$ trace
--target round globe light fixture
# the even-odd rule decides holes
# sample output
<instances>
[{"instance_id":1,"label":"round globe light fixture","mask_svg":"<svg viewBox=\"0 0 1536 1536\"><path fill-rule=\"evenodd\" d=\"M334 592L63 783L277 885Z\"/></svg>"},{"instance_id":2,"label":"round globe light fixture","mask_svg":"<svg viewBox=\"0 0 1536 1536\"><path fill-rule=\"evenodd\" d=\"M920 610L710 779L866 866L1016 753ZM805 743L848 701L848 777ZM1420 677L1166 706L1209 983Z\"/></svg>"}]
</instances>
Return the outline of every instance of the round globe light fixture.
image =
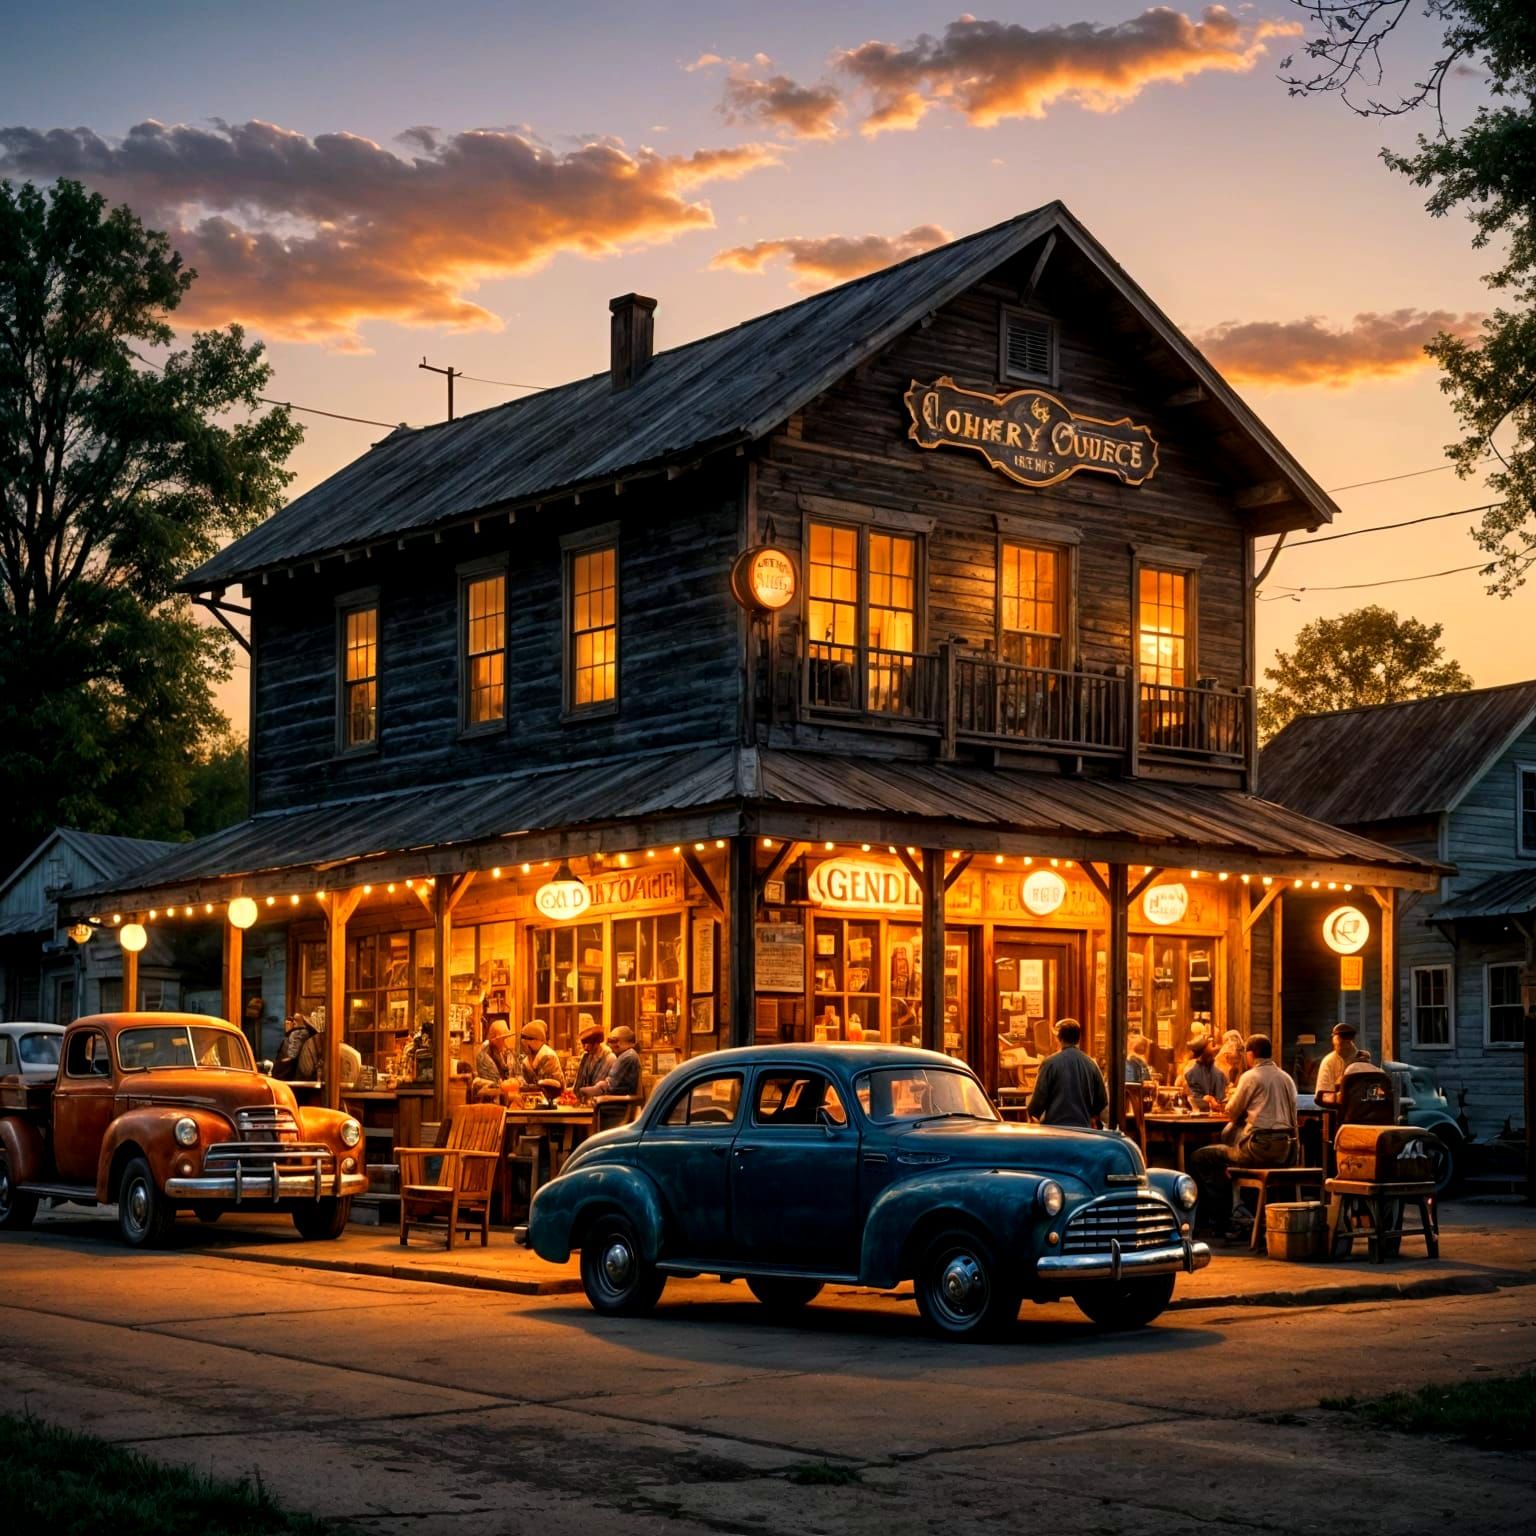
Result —
<instances>
[{"instance_id":1,"label":"round globe light fixture","mask_svg":"<svg viewBox=\"0 0 1536 1536\"><path fill-rule=\"evenodd\" d=\"M120 945L126 951L133 953L141 952L147 945L147 934L145 929L140 923L130 922L121 927L119 934Z\"/></svg>"},{"instance_id":2,"label":"round globe light fixture","mask_svg":"<svg viewBox=\"0 0 1536 1536\"><path fill-rule=\"evenodd\" d=\"M244 930L253 926L259 916L256 902L248 896L237 896L230 901L228 907L228 919L232 926Z\"/></svg>"}]
</instances>

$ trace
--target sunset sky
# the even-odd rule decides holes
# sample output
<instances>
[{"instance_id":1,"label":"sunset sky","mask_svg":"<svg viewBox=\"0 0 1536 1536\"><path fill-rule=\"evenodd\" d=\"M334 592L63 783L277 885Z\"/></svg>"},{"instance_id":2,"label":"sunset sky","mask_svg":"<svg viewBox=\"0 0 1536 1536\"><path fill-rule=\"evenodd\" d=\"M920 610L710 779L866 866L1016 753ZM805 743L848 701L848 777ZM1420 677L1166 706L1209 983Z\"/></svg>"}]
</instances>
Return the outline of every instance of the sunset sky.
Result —
<instances>
[{"instance_id":1,"label":"sunset sky","mask_svg":"<svg viewBox=\"0 0 1536 1536\"><path fill-rule=\"evenodd\" d=\"M1491 302L1466 222L1428 218L1421 193L1380 165L1379 147L1410 143L1412 124L1357 120L1334 100L1292 100L1276 75L1302 17L1286 0L1232 7L1146 9L1135 0L1017 0L967 13L937 4L721 3L270 3L85 4L8 10L0 59L0 177L78 176L170 231L201 276L183 313L191 325L240 319L270 343L276 397L347 415L420 424L442 416L443 380L416 367L423 357L502 384L551 385L607 366L608 297L631 288L657 297L657 346L677 345L842 279L1061 197L1210 356L1326 488L1434 467L1456 426L1419 347L1437 328L1468 331ZM1260 603L1261 662L1308 620L1374 601L1445 625L1449 649L1482 686L1536 673L1531 587L1500 603L1474 572L1372 591L1282 591L1417 575L1478 561L1468 517L1281 554ZM1444 472L1339 493L1342 529L1480 505L1485 487ZM307 438L292 464L301 491L367 448L379 429L303 414ZM457 387L460 412L512 399L516 389L466 380ZM1464 117L1482 87L1456 79L1450 106ZM225 703L243 729L243 685Z\"/></svg>"}]
</instances>

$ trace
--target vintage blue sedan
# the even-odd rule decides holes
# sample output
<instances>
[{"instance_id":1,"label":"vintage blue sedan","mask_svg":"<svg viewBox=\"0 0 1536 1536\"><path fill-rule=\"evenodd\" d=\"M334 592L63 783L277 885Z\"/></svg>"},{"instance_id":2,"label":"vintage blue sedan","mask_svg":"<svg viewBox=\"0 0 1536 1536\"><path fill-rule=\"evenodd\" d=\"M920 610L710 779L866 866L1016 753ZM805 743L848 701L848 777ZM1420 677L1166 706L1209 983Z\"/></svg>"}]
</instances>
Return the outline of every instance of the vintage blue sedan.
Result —
<instances>
[{"instance_id":1,"label":"vintage blue sedan","mask_svg":"<svg viewBox=\"0 0 1536 1536\"><path fill-rule=\"evenodd\" d=\"M536 1195L523 1241L547 1261L562 1263L579 1249L584 1290L596 1311L638 1315L654 1307L669 1276L744 1278L758 1300L781 1313L803 1307L829 1282L887 1289L910 1277L921 1313L933 1331L952 1338L981 1337L1015 1321L1021 1301L1070 1297L1093 1321L1110 1328L1138 1327L1153 1321L1171 1300L1175 1278L1209 1264L1209 1248L1191 1237L1196 1188L1188 1175L1146 1168L1136 1144L1116 1133L1003 1123L970 1070L944 1055L894 1046L770 1046L722 1051L690 1061L660 1082L639 1121L590 1138Z\"/></svg>"}]
</instances>

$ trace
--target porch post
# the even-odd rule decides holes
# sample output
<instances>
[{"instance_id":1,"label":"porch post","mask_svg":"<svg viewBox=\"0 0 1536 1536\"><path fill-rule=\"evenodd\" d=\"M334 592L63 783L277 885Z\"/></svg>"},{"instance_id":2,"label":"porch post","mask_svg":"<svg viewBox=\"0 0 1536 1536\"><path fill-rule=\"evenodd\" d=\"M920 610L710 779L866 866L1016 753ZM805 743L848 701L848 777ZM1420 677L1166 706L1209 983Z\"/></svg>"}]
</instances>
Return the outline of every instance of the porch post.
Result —
<instances>
[{"instance_id":1,"label":"porch post","mask_svg":"<svg viewBox=\"0 0 1536 1536\"><path fill-rule=\"evenodd\" d=\"M755 949L756 897L753 841L750 836L738 835L730 839L727 904L728 913L729 977L727 991L730 1012L729 1041L732 1046L747 1046L753 1042L755 1031Z\"/></svg>"},{"instance_id":2,"label":"porch post","mask_svg":"<svg viewBox=\"0 0 1536 1536\"><path fill-rule=\"evenodd\" d=\"M345 945L348 920L361 898L361 888L332 892L326 904L326 1028L323 1035L325 1059L324 1076L324 1100L328 1107L339 1108L341 1101L340 1067L342 1038L345 1026Z\"/></svg>"},{"instance_id":3,"label":"porch post","mask_svg":"<svg viewBox=\"0 0 1536 1536\"><path fill-rule=\"evenodd\" d=\"M1380 1060L1382 1064L1395 1058L1395 919L1396 889L1386 888L1376 893L1381 911L1380 989L1381 993Z\"/></svg>"},{"instance_id":4,"label":"porch post","mask_svg":"<svg viewBox=\"0 0 1536 1536\"><path fill-rule=\"evenodd\" d=\"M1109 972L1109 1035L1107 1045L1108 1081L1106 1085L1108 1093L1107 1128L1118 1129L1122 1124L1125 1098L1124 1084L1128 1021L1128 966L1129 946L1128 923L1128 868L1124 863L1108 865L1110 921L1108 966Z\"/></svg>"},{"instance_id":5,"label":"porch post","mask_svg":"<svg viewBox=\"0 0 1536 1536\"><path fill-rule=\"evenodd\" d=\"M943 850L928 848L923 850L921 867L922 1043L926 1049L942 1052L944 1048L944 1012L945 876Z\"/></svg>"},{"instance_id":6,"label":"porch post","mask_svg":"<svg viewBox=\"0 0 1536 1536\"><path fill-rule=\"evenodd\" d=\"M139 956L136 951L120 948L123 963L122 984L122 1004L124 1011L131 1012L137 1011L139 987Z\"/></svg>"},{"instance_id":7,"label":"porch post","mask_svg":"<svg viewBox=\"0 0 1536 1536\"><path fill-rule=\"evenodd\" d=\"M224 1019L242 1028L241 1005L243 953L243 935L241 930L225 916L223 938L222 1009ZM259 1041L252 1041L253 1052L259 1052Z\"/></svg>"}]
</instances>

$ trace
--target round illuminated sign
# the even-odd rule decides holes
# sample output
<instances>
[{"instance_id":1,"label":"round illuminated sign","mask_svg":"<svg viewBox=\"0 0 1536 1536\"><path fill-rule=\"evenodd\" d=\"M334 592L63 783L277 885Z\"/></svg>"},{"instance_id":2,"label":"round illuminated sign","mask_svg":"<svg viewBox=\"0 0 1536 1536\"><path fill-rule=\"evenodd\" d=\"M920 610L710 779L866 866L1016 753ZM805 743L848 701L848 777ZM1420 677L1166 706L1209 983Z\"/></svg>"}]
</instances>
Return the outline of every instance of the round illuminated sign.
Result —
<instances>
[{"instance_id":1,"label":"round illuminated sign","mask_svg":"<svg viewBox=\"0 0 1536 1536\"><path fill-rule=\"evenodd\" d=\"M848 857L835 857L821 862L810 871L807 882L808 897L813 905L836 910L869 912L892 911L921 911L920 889L903 868L873 860Z\"/></svg>"},{"instance_id":2,"label":"round illuminated sign","mask_svg":"<svg viewBox=\"0 0 1536 1536\"><path fill-rule=\"evenodd\" d=\"M1036 915L1044 916L1055 912L1062 904L1065 898L1067 887L1062 877L1052 870L1039 870L1034 872L1024 879L1021 888L1021 898L1026 909Z\"/></svg>"},{"instance_id":3,"label":"round illuminated sign","mask_svg":"<svg viewBox=\"0 0 1536 1536\"><path fill-rule=\"evenodd\" d=\"M733 594L742 606L765 612L776 612L788 606L794 599L797 588L797 574L794 561L789 553L772 545L759 545L744 551L734 563L731 577Z\"/></svg>"},{"instance_id":4,"label":"round illuminated sign","mask_svg":"<svg viewBox=\"0 0 1536 1536\"><path fill-rule=\"evenodd\" d=\"M68 937L78 945L83 945L89 941L94 931L89 923L81 922L70 926L67 930Z\"/></svg>"},{"instance_id":5,"label":"round illuminated sign","mask_svg":"<svg viewBox=\"0 0 1536 1536\"><path fill-rule=\"evenodd\" d=\"M536 909L545 917L558 921L566 921L579 917L587 912L591 904L591 894L586 885L570 870L568 862L562 861L553 880L540 886L533 897Z\"/></svg>"},{"instance_id":6,"label":"round illuminated sign","mask_svg":"<svg viewBox=\"0 0 1536 1536\"><path fill-rule=\"evenodd\" d=\"M1189 892L1183 883L1152 886L1145 894L1142 901L1143 913L1148 921L1161 926L1175 924L1186 916L1189 904Z\"/></svg>"},{"instance_id":7,"label":"round illuminated sign","mask_svg":"<svg viewBox=\"0 0 1536 1536\"><path fill-rule=\"evenodd\" d=\"M1370 934L1369 921L1363 912L1352 906L1341 906L1329 912L1323 922L1323 937L1330 950L1342 955L1354 954L1361 950L1368 941Z\"/></svg>"}]
</instances>

